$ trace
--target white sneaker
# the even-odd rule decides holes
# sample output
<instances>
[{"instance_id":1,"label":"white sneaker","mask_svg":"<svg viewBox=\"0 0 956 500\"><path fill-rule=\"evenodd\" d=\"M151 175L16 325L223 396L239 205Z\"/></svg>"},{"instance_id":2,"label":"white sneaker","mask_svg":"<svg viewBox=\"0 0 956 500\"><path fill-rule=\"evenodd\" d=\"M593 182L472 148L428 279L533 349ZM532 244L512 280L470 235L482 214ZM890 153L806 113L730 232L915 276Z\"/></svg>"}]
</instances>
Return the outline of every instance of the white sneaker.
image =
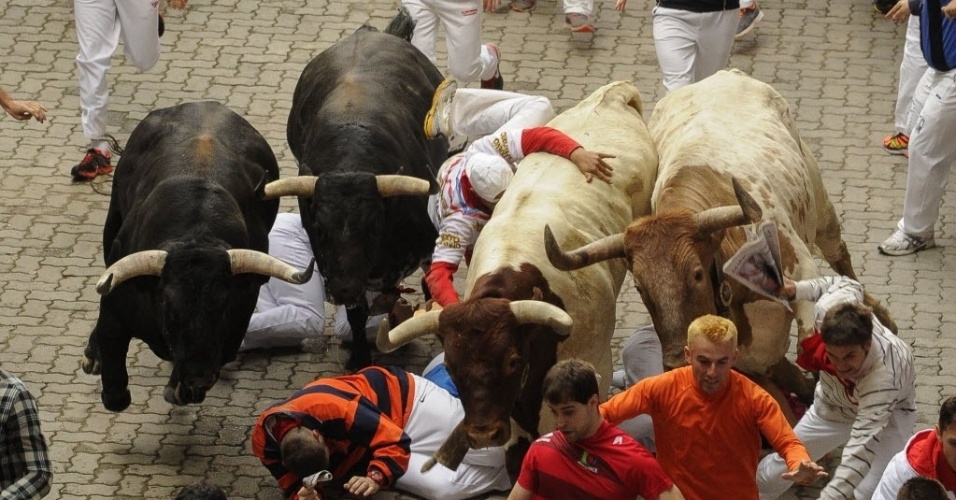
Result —
<instances>
[{"instance_id":1,"label":"white sneaker","mask_svg":"<svg viewBox=\"0 0 956 500\"><path fill-rule=\"evenodd\" d=\"M448 122L451 105L458 87L458 83L453 78L447 78L438 86L434 94L430 108L425 118L424 129L426 139L431 140L443 135L445 136L449 135Z\"/></svg>"},{"instance_id":2,"label":"white sneaker","mask_svg":"<svg viewBox=\"0 0 956 500\"><path fill-rule=\"evenodd\" d=\"M912 254L922 250L935 247L935 242L932 234L922 238L905 233L897 228L890 237L880 244L878 248L881 253L893 256L899 256Z\"/></svg>"}]
</instances>

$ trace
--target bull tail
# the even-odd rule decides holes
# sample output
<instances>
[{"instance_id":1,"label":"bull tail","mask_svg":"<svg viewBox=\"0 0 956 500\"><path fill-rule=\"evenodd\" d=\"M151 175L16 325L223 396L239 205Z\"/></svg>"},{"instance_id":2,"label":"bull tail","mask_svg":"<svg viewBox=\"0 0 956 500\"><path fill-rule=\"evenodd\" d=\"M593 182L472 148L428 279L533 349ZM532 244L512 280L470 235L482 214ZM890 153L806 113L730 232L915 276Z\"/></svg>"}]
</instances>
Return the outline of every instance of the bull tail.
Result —
<instances>
[{"instance_id":1,"label":"bull tail","mask_svg":"<svg viewBox=\"0 0 956 500\"><path fill-rule=\"evenodd\" d=\"M410 42L415 28L415 22L410 15L404 6L403 6L389 24L385 31L385 33L397 36L405 40Z\"/></svg>"}]
</instances>

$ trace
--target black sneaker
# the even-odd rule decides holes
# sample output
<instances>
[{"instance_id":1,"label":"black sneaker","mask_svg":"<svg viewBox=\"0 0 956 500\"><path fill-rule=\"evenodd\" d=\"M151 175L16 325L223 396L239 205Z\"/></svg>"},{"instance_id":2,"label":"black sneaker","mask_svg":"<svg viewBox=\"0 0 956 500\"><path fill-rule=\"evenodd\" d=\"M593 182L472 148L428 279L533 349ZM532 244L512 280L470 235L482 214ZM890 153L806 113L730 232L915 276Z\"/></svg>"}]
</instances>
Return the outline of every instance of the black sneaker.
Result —
<instances>
[{"instance_id":1,"label":"black sneaker","mask_svg":"<svg viewBox=\"0 0 956 500\"><path fill-rule=\"evenodd\" d=\"M745 36L753 30L759 22L763 19L764 15L762 11L755 4L750 8L741 10L739 18L735 40L739 39Z\"/></svg>"},{"instance_id":2,"label":"black sneaker","mask_svg":"<svg viewBox=\"0 0 956 500\"><path fill-rule=\"evenodd\" d=\"M874 10L878 12L883 15L885 15L897 4L897 0L874 0L873 5Z\"/></svg>"},{"instance_id":3,"label":"black sneaker","mask_svg":"<svg viewBox=\"0 0 956 500\"><path fill-rule=\"evenodd\" d=\"M82 160L71 169L71 174L73 177L73 182L85 182L93 180L99 175L104 175L112 173L113 169L110 157L105 155L97 149L89 148Z\"/></svg>"},{"instance_id":4,"label":"black sneaker","mask_svg":"<svg viewBox=\"0 0 956 500\"><path fill-rule=\"evenodd\" d=\"M161 37L164 35L165 30L165 26L164 19L161 13L159 14L158 15L158 36Z\"/></svg>"}]
</instances>

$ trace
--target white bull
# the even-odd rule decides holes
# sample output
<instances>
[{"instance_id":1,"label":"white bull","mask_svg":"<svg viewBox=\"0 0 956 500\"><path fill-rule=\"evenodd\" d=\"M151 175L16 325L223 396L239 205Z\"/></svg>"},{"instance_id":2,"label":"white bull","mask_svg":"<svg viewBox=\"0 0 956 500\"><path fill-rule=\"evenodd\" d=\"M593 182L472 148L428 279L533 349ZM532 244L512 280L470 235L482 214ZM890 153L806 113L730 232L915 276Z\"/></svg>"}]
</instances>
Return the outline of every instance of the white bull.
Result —
<instances>
[{"instance_id":1,"label":"white bull","mask_svg":"<svg viewBox=\"0 0 956 500\"><path fill-rule=\"evenodd\" d=\"M825 190L816 160L799 136L787 102L773 88L737 71L725 71L673 92L659 102L649 125L661 159L653 197L653 215L635 221L622 237L611 237L564 255L553 243L548 246L553 262L566 269L597 262L595 251L605 258L626 256L639 291L663 344L665 366L673 368L684 364L683 348L689 323L700 315L718 313L729 316L738 327L740 346L737 368L756 375L768 375L781 386L807 399L812 398L812 384L785 357L793 315L780 304L762 298L732 279L724 279L719 268L746 240L742 225L764 218L774 221L778 228L785 274L797 281L819 275L810 249L817 248L836 273L855 277L849 253L841 236L840 223ZM794 307L801 338L813 329L813 304L797 302ZM888 313L870 298L881 320L890 321Z\"/></svg>"},{"instance_id":2,"label":"white bull","mask_svg":"<svg viewBox=\"0 0 956 500\"><path fill-rule=\"evenodd\" d=\"M511 435L510 416L529 434L538 435L541 411L541 384L544 374L559 358L578 357L593 362L606 382L610 380L612 366L610 342L614 330L616 299L626 273L624 261L618 260L571 273L555 270L548 262L540 237L548 225L561 241L576 245L622 231L633 218L650 212L650 197L657 168L657 154L642 116L641 98L636 88L628 82L616 82L603 87L575 107L556 117L549 125L569 135L589 150L613 155L613 185L598 181L587 183L569 160L540 152L524 158L504 196L479 237L468 270L466 301L410 320L388 333L380 332L379 347L388 351L418 336L436 332L442 342L450 374L458 387L467 416L437 456L440 462L451 466L464 449L505 444ZM540 430L551 431L550 416Z\"/></svg>"}]
</instances>

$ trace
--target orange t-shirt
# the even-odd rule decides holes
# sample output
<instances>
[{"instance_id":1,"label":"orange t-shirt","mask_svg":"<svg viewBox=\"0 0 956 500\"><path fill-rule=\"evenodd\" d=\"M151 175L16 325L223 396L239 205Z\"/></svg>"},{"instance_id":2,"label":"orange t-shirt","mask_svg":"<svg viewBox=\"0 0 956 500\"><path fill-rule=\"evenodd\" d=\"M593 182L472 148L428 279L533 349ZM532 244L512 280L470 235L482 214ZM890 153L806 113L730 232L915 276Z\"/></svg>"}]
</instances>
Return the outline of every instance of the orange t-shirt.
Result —
<instances>
[{"instance_id":1,"label":"orange t-shirt","mask_svg":"<svg viewBox=\"0 0 956 500\"><path fill-rule=\"evenodd\" d=\"M639 382L600 406L600 410L605 419L616 424L640 414L649 414L653 419L658 462L688 500L710 500L715 498L758 499L756 473L761 445L761 432L782 457L792 471L803 461L810 460L808 453L793 431L776 402L767 392L736 371L732 371L725 386L718 394L707 395L698 388L690 367L683 367Z\"/></svg>"}]
</instances>

